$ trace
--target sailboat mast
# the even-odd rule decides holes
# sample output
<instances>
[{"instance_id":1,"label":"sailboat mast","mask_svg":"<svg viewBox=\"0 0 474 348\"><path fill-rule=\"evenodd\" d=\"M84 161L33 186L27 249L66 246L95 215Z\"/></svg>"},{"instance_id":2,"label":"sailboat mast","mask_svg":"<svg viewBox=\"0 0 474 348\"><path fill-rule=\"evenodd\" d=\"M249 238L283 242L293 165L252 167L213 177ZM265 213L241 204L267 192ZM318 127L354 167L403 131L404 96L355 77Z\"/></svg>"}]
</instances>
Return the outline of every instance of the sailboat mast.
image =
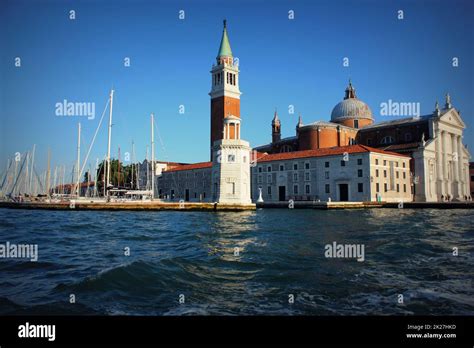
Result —
<instances>
[{"instance_id":1,"label":"sailboat mast","mask_svg":"<svg viewBox=\"0 0 474 348\"><path fill-rule=\"evenodd\" d=\"M149 170L150 166L149 159L149 147L147 144L146 149L146 164L147 162L146 171L146 190L148 191L150 189L149 182Z\"/></svg>"},{"instance_id":2,"label":"sailboat mast","mask_svg":"<svg viewBox=\"0 0 474 348\"><path fill-rule=\"evenodd\" d=\"M80 197L80 150L81 130L81 123L78 123L78 136L77 151L77 155L76 174L76 187L77 197Z\"/></svg>"},{"instance_id":3,"label":"sailboat mast","mask_svg":"<svg viewBox=\"0 0 474 348\"><path fill-rule=\"evenodd\" d=\"M117 168L118 166L117 171L118 171L117 176L117 187L120 187L120 173L121 175L120 162L121 156L120 145L118 148L118 155Z\"/></svg>"},{"instance_id":4,"label":"sailboat mast","mask_svg":"<svg viewBox=\"0 0 474 348\"><path fill-rule=\"evenodd\" d=\"M94 197L98 196L98 180L99 166L98 162L99 160L97 157L96 159L95 173L94 178L95 176L94 185Z\"/></svg>"},{"instance_id":5,"label":"sailboat mast","mask_svg":"<svg viewBox=\"0 0 474 348\"><path fill-rule=\"evenodd\" d=\"M26 154L26 171L24 175L24 192L25 196L28 190L29 190L28 186L29 178L29 166L30 156L28 151Z\"/></svg>"},{"instance_id":6,"label":"sailboat mast","mask_svg":"<svg viewBox=\"0 0 474 348\"><path fill-rule=\"evenodd\" d=\"M50 186L51 172L50 168L51 152L50 147L48 150L48 156L47 171L47 175L46 190L47 198L50 199Z\"/></svg>"},{"instance_id":7,"label":"sailboat mast","mask_svg":"<svg viewBox=\"0 0 474 348\"><path fill-rule=\"evenodd\" d=\"M110 106L109 115L108 136L108 143L107 154L106 181L105 185L108 187L110 183L110 174L111 170L110 165L110 156L111 146L112 126L112 122L113 102L113 98L114 90L112 89L110 93Z\"/></svg>"},{"instance_id":8,"label":"sailboat mast","mask_svg":"<svg viewBox=\"0 0 474 348\"><path fill-rule=\"evenodd\" d=\"M155 154L154 149L155 151L154 142L154 115L155 114L151 113L151 157L152 155L151 164L151 192L152 190L151 200L155 199L154 198L154 186L155 181L154 179L155 169L155 162L154 164L155 158Z\"/></svg>"},{"instance_id":9,"label":"sailboat mast","mask_svg":"<svg viewBox=\"0 0 474 348\"><path fill-rule=\"evenodd\" d=\"M35 154L36 144L34 144L33 147L31 161L31 169L30 174L28 188L28 192L30 196L32 192L32 184L33 178L34 164Z\"/></svg>"}]
</instances>

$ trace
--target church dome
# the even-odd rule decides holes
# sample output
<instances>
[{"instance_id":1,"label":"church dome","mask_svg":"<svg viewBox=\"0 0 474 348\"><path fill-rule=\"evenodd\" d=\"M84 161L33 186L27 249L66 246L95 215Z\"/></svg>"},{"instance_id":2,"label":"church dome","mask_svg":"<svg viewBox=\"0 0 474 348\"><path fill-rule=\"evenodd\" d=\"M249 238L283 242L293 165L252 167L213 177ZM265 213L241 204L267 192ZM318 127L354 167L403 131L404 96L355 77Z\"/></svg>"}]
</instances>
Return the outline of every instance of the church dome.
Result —
<instances>
[{"instance_id":1,"label":"church dome","mask_svg":"<svg viewBox=\"0 0 474 348\"><path fill-rule=\"evenodd\" d=\"M355 94L355 90L349 81L349 85L346 89L346 94L344 100L337 104L333 109L331 115L331 121L334 122L344 124L352 127L359 128L359 122L354 123L353 120L359 120L363 121L363 125L371 124L373 122L373 118L371 110L367 104L357 98Z\"/></svg>"}]
</instances>

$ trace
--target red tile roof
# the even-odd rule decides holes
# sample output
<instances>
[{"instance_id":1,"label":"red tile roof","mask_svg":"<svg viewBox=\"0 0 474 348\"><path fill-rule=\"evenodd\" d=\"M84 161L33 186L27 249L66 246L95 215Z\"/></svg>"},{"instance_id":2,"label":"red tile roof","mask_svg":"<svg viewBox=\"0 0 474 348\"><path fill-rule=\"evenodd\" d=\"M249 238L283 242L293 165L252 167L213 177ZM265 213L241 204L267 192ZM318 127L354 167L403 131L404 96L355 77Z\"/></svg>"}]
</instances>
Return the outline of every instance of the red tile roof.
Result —
<instances>
[{"instance_id":1,"label":"red tile roof","mask_svg":"<svg viewBox=\"0 0 474 348\"><path fill-rule=\"evenodd\" d=\"M190 163L187 163L176 162L162 161L158 161L158 160L154 162L162 164L175 165L186 165Z\"/></svg>"},{"instance_id":2,"label":"red tile roof","mask_svg":"<svg viewBox=\"0 0 474 348\"><path fill-rule=\"evenodd\" d=\"M261 158L268 155L269 154L265 152L261 152L254 150L252 151L251 152L251 161L257 161Z\"/></svg>"},{"instance_id":3,"label":"red tile roof","mask_svg":"<svg viewBox=\"0 0 474 348\"><path fill-rule=\"evenodd\" d=\"M342 155L346 153L350 154L359 153L371 152L384 154L389 155L394 155L404 157L410 157L405 155L393 152L390 152L379 149L374 148L363 145L350 145L339 147L325 148L313 150L307 150L274 154L268 154L259 158L257 162L265 162L281 160L285 160L302 158L315 157L321 157L337 155Z\"/></svg>"},{"instance_id":4,"label":"red tile roof","mask_svg":"<svg viewBox=\"0 0 474 348\"><path fill-rule=\"evenodd\" d=\"M199 169L208 168L212 167L212 162L208 161L210 162L201 162L192 164L182 165L176 166L165 171L167 172L179 171L188 170Z\"/></svg>"}]
</instances>

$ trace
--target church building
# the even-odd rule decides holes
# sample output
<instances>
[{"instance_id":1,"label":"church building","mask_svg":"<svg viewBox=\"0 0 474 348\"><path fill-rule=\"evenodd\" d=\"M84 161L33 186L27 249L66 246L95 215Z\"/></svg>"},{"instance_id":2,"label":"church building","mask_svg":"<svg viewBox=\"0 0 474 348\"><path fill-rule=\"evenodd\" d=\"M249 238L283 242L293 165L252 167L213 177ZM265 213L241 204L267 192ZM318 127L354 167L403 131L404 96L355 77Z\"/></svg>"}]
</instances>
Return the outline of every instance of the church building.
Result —
<instances>
[{"instance_id":1,"label":"church building","mask_svg":"<svg viewBox=\"0 0 474 348\"><path fill-rule=\"evenodd\" d=\"M345 92L343 100L334 106L329 121L320 121L304 124L301 115L295 128L295 136L281 138L282 124L276 111L271 122L271 142L253 149L248 142L241 139L239 67L234 61L225 21L218 54L211 70L210 113L210 160L206 162L165 167L158 177L158 197L162 199L244 205L260 200L271 201L306 200L419 202L471 201L469 169L470 154L462 142L462 136L465 125L458 110L452 106L450 96L446 94L446 103L441 109L437 102L433 114L378 123L374 123L374 118L370 107L357 97L355 88L350 80Z\"/></svg>"}]
</instances>

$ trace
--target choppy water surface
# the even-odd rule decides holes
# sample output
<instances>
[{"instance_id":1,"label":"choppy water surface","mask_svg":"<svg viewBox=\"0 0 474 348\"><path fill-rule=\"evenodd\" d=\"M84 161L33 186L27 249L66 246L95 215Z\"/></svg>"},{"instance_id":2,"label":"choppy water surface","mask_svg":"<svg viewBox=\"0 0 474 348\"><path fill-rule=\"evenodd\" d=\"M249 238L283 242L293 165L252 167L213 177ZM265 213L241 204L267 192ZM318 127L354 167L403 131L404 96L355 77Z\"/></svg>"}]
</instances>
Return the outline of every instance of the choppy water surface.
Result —
<instances>
[{"instance_id":1,"label":"choppy water surface","mask_svg":"<svg viewBox=\"0 0 474 348\"><path fill-rule=\"evenodd\" d=\"M474 212L470 210L431 210L385 209L335 211L266 209L253 212L230 213L188 212L123 212L37 211L0 209L0 243L38 243L39 257L37 262L0 258L0 314L49 314L216 315L297 315L414 314L436 314L461 315L474 314L474 288L472 282L474 275ZM354 259L329 259L324 256L324 246L333 242L365 245L365 262L358 262ZM397 294L404 294L404 304L397 304ZM69 304L70 293L76 296L77 304ZM459 257L452 256L452 247L459 248ZM179 304L179 294L185 295L185 304ZM293 304L288 303L290 293L296 298ZM123 255L126 247L130 248L130 256Z\"/></svg>"}]
</instances>

